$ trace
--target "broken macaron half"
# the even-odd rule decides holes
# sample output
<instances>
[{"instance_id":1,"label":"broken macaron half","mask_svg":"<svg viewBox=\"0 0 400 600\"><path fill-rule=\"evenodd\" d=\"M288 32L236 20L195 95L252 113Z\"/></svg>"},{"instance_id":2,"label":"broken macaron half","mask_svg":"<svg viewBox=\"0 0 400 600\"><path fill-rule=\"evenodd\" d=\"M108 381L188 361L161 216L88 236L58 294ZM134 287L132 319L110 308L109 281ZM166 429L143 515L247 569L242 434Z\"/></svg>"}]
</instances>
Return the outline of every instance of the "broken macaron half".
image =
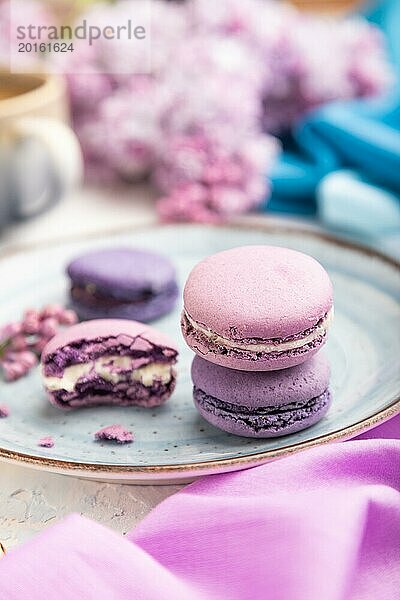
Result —
<instances>
[{"instance_id":1,"label":"broken macaron half","mask_svg":"<svg viewBox=\"0 0 400 600\"><path fill-rule=\"evenodd\" d=\"M153 407L160 405L168 399L174 390L176 381L176 371L174 367L177 361L178 351L174 343L167 336L148 326L138 322L121 319L103 319L84 322L73 326L55 336L47 345L41 355L43 382L50 402L60 408L67 409L89 406L106 405Z\"/></svg>"}]
</instances>

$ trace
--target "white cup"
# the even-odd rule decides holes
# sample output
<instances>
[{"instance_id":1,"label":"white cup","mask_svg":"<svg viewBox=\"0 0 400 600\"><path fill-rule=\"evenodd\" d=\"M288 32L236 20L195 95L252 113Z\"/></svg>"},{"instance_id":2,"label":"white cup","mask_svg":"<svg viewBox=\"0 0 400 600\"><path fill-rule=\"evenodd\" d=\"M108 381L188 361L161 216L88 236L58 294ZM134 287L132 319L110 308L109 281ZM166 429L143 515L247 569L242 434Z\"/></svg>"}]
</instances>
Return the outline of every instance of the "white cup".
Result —
<instances>
[{"instance_id":1,"label":"white cup","mask_svg":"<svg viewBox=\"0 0 400 600\"><path fill-rule=\"evenodd\" d=\"M83 169L82 157L79 143L73 131L68 125L68 108L64 81L58 77L41 74L18 75L0 72L0 228L12 221L30 217L38 214L57 202L70 190L81 181Z\"/></svg>"}]
</instances>

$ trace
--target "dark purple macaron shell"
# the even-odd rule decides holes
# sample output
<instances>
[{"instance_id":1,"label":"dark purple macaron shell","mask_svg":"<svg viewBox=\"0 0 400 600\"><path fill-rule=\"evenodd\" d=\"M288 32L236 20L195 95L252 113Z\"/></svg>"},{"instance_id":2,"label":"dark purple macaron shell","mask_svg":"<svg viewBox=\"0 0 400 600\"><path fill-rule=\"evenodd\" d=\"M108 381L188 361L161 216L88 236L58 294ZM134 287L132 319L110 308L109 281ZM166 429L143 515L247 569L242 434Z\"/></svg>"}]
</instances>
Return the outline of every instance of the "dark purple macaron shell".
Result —
<instances>
[{"instance_id":1,"label":"dark purple macaron shell","mask_svg":"<svg viewBox=\"0 0 400 600\"><path fill-rule=\"evenodd\" d=\"M193 392L195 405L203 417L213 425L227 432L241 436L263 438L276 437L300 431L318 422L326 413L330 405L331 396L328 388L330 373L329 363L323 353L319 353L306 362L284 370L264 372L248 372L221 367L196 356L192 364L192 378L194 386Z\"/></svg>"},{"instance_id":2,"label":"dark purple macaron shell","mask_svg":"<svg viewBox=\"0 0 400 600\"><path fill-rule=\"evenodd\" d=\"M132 248L109 248L90 252L75 259L67 266L67 272L71 282L71 301L72 307L82 320L105 318L119 318L149 322L169 313L174 307L179 294L174 267L168 258L156 253Z\"/></svg>"},{"instance_id":3,"label":"dark purple macaron shell","mask_svg":"<svg viewBox=\"0 0 400 600\"><path fill-rule=\"evenodd\" d=\"M81 323L71 327L55 336L44 349L41 360L44 385L50 402L63 409L100 405L136 406L151 407L158 406L167 400L173 392L176 382L176 373L173 367L177 360L178 352L175 345L167 336L144 324L125 320L93 320ZM66 374L71 372L71 367L74 372L65 380Z\"/></svg>"}]
</instances>

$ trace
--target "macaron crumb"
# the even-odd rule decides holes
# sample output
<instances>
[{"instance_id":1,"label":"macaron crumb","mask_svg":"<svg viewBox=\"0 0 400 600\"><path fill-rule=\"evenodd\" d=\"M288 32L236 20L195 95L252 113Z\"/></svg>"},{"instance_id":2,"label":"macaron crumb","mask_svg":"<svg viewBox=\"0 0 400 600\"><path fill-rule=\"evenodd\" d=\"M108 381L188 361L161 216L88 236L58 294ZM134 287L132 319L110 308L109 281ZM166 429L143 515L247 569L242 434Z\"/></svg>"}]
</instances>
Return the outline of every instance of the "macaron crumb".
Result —
<instances>
[{"instance_id":1,"label":"macaron crumb","mask_svg":"<svg viewBox=\"0 0 400 600\"><path fill-rule=\"evenodd\" d=\"M10 412L8 406L4 404L1 404L0 407L0 418L7 418L10 414Z\"/></svg>"},{"instance_id":2,"label":"macaron crumb","mask_svg":"<svg viewBox=\"0 0 400 600\"><path fill-rule=\"evenodd\" d=\"M94 435L95 439L98 440L114 441L119 444L132 443L133 441L133 433L121 425L117 424L107 426L97 431Z\"/></svg>"},{"instance_id":3,"label":"macaron crumb","mask_svg":"<svg viewBox=\"0 0 400 600\"><path fill-rule=\"evenodd\" d=\"M38 440L38 446L46 448L50 448L54 447L54 440L52 436L44 436Z\"/></svg>"}]
</instances>

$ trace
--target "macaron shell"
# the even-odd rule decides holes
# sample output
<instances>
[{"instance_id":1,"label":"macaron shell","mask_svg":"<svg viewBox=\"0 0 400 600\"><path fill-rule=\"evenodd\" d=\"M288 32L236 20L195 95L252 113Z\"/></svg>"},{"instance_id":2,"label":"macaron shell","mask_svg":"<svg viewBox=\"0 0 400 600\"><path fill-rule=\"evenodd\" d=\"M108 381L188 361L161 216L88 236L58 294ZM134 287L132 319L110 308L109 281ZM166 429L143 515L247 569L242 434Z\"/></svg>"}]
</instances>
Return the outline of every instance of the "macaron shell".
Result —
<instances>
[{"instance_id":1,"label":"macaron shell","mask_svg":"<svg viewBox=\"0 0 400 600\"><path fill-rule=\"evenodd\" d=\"M199 412L203 417L207 421L217 428L232 434L245 437L258 438L273 438L291 434L305 429L319 422L325 415L329 409L331 401L331 395L328 389L317 400L313 408L309 410L300 408L263 418L262 422L254 416L254 421L257 422L257 429L252 425L251 418L244 421L236 418L231 414L222 411L218 414L205 410L194 396L194 402Z\"/></svg>"},{"instance_id":2,"label":"macaron shell","mask_svg":"<svg viewBox=\"0 0 400 600\"><path fill-rule=\"evenodd\" d=\"M143 322L151 322L172 311L176 303L179 292L177 288L172 292L161 292L146 301L128 303L107 307L98 307L95 305L90 306L76 300L72 299L70 303L71 308L75 311L81 320L106 319L125 319Z\"/></svg>"},{"instance_id":3,"label":"macaron shell","mask_svg":"<svg viewBox=\"0 0 400 600\"><path fill-rule=\"evenodd\" d=\"M187 281L184 292L184 305L189 316L195 321L215 333L231 340L243 340L283 338L300 333L313 326L329 311L333 303L332 284L324 268L312 257L290 249L271 246L246 246L225 251L206 258L193 269Z\"/></svg>"},{"instance_id":4,"label":"macaron shell","mask_svg":"<svg viewBox=\"0 0 400 600\"><path fill-rule=\"evenodd\" d=\"M133 248L111 248L93 251L78 257L67 266L67 273L75 284L94 284L105 290L111 290L114 296L118 298L118 293L124 298L129 299L130 295L134 296L142 290L151 290L155 292L163 290L169 284L174 281L176 276L174 267L169 259L159 254Z\"/></svg>"},{"instance_id":5,"label":"macaron shell","mask_svg":"<svg viewBox=\"0 0 400 600\"><path fill-rule=\"evenodd\" d=\"M225 368L211 363L197 356L193 360L191 371L193 384L207 394L225 402L250 408L269 407L279 406L293 402L305 402L320 395L329 387L330 369L329 363L324 353L320 352L303 364L279 371L261 372L249 372Z\"/></svg>"},{"instance_id":6,"label":"macaron shell","mask_svg":"<svg viewBox=\"0 0 400 600\"><path fill-rule=\"evenodd\" d=\"M95 394L87 394L68 403L58 401L55 394L47 389L46 392L47 397L50 403L58 408L67 411L83 407L115 406L126 407L139 406L145 408L151 408L160 406L169 398L175 386L175 382L171 387L171 391L166 392L164 395L151 395L146 399L136 399L133 401L127 398L122 400L117 397L114 393L97 395Z\"/></svg>"},{"instance_id":7,"label":"macaron shell","mask_svg":"<svg viewBox=\"0 0 400 600\"><path fill-rule=\"evenodd\" d=\"M98 319L84 322L74 325L62 331L49 341L42 353L42 363L46 362L47 358L58 350L71 343L77 343L81 341L88 341L100 338L119 337L118 342L122 345L130 346L133 339L140 337L142 340L147 340L152 344L163 347L171 348L177 352L176 344L167 336L155 329L149 326L139 322L122 319Z\"/></svg>"}]
</instances>

